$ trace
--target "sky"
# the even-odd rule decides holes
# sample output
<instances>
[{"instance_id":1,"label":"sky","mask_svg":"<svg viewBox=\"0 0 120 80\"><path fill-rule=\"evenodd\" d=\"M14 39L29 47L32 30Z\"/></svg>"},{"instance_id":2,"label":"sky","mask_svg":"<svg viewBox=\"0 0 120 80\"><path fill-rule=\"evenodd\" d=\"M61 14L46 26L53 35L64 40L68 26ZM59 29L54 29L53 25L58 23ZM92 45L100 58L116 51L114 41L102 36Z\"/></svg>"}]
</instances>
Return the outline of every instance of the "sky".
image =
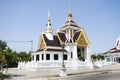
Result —
<instances>
[{"instance_id":1,"label":"sky","mask_svg":"<svg viewBox=\"0 0 120 80\"><path fill-rule=\"evenodd\" d=\"M88 37L91 44L90 47L90 52L91 54L96 53L101 53L106 51L110 49L111 48L115 47L116 39L119 37L120 33L120 0L0 0L0 39L6 41L8 46L12 49L18 51L30 51L31 49L31 42L28 41L34 40L33 41L33 51L36 51L40 34L40 33L45 31L46 27L47 20L48 14L48 10L50 10L50 12L52 28L54 31L59 30L66 21L69 7L71 8L71 10L73 17L73 19L81 28L84 24L85 31ZM11 41L25 41L23 42L9 42Z\"/></svg>"}]
</instances>

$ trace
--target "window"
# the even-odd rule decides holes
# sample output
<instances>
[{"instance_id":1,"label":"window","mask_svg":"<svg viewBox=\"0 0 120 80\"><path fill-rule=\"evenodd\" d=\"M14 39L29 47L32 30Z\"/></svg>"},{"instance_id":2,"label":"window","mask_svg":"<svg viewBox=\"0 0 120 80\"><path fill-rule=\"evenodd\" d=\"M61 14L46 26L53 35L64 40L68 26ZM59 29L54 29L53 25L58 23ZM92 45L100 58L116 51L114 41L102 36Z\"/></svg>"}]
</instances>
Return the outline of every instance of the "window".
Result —
<instances>
[{"instance_id":1,"label":"window","mask_svg":"<svg viewBox=\"0 0 120 80\"><path fill-rule=\"evenodd\" d=\"M71 58L73 58L73 53L71 51Z\"/></svg>"},{"instance_id":2,"label":"window","mask_svg":"<svg viewBox=\"0 0 120 80\"><path fill-rule=\"evenodd\" d=\"M54 60L58 60L58 54L54 54Z\"/></svg>"},{"instance_id":3,"label":"window","mask_svg":"<svg viewBox=\"0 0 120 80\"><path fill-rule=\"evenodd\" d=\"M39 61L39 55L36 55L36 61Z\"/></svg>"},{"instance_id":4,"label":"window","mask_svg":"<svg viewBox=\"0 0 120 80\"><path fill-rule=\"evenodd\" d=\"M44 60L44 54L42 54L42 60Z\"/></svg>"},{"instance_id":5,"label":"window","mask_svg":"<svg viewBox=\"0 0 120 80\"><path fill-rule=\"evenodd\" d=\"M46 60L50 60L50 54L46 54Z\"/></svg>"},{"instance_id":6,"label":"window","mask_svg":"<svg viewBox=\"0 0 120 80\"><path fill-rule=\"evenodd\" d=\"M108 56L107 58L107 62L110 62L110 58Z\"/></svg>"},{"instance_id":7,"label":"window","mask_svg":"<svg viewBox=\"0 0 120 80\"><path fill-rule=\"evenodd\" d=\"M67 54L64 54L64 60L67 60Z\"/></svg>"}]
</instances>

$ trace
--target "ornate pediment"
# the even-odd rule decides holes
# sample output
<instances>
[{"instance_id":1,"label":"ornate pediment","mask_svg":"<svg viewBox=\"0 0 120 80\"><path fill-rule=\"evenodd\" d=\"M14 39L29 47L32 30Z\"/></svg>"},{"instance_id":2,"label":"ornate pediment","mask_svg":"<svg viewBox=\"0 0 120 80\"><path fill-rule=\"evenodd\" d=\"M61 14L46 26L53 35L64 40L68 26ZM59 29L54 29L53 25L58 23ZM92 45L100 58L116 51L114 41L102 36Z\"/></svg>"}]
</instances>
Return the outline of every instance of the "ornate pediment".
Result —
<instances>
[{"instance_id":1,"label":"ornate pediment","mask_svg":"<svg viewBox=\"0 0 120 80\"><path fill-rule=\"evenodd\" d=\"M78 38L77 45L80 46L87 46L88 44L86 40L85 39L84 35L82 33L79 39Z\"/></svg>"},{"instance_id":2,"label":"ornate pediment","mask_svg":"<svg viewBox=\"0 0 120 80\"><path fill-rule=\"evenodd\" d=\"M83 29L82 27L81 32L79 35L78 39L76 41L78 47L84 46L88 46L90 43L85 33L84 28Z\"/></svg>"},{"instance_id":3,"label":"ornate pediment","mask_svg":"<svg viewBox=\"0 0 120 80\"><path fill-rule=\"evenodd\" d=\"M43 41L43 39L40 45L40 49L44 49L45 47L45 43Z\"/></svg>"},{"instance_id":4,"label":"ornate pediment","mask_svg":"<svg viewBox=\"0 0 120 80\"><path fill-rule=\"evenodd\" d=\"M44 49L46 46L46 44L43 37L43 36L42 32L39 38L38 47L38 49Z\"/></svg>"}]
</instances>

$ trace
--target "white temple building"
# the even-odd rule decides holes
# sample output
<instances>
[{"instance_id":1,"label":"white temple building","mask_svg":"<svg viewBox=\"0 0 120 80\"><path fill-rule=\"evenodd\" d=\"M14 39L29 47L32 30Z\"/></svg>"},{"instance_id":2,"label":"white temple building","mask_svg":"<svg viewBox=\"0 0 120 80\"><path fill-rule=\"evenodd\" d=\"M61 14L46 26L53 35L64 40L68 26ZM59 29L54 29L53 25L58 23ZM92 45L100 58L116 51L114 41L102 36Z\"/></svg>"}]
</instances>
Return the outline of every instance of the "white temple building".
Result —
<instances>
[{"instance_id":1,"label":"white temple building","mask_svg":"<svg viewBox=\"0 0 120 80\"><path fill-rule=\"evenodd\" d=\"M18 68L36 69L53 68L61 68L62 62L64 58L65 63L65 67L68 68L72 68L87 67L91 67L91 62L89 50L90 50L90 43L84 29L84 25L83 27L80 27L73 19L73 17L71 11L69 10L67 19L66 21L60 29L54 33L52 28L51 23L50 15L48 15L48 18L46 26L46 30L45 32L41 32L38 45L38 50L36 52L32 53L32 61L30 62L25 63L21 62L18 64ZM61 48L62 44L65 44L64 49Z\"/></svg>"},{"instance_id":2,"label":"white temple building","mask_svg":"<svg viewBox=\"0 0 120 80\"><path fill-rule=\"evenodd\" d=\"M104 53L103 54L105 57L105 61L106 59L107 63L120 63L120 35L119 37L116 41L116 43L115 47L111 49Z\"/></svg>"}]
</instances>

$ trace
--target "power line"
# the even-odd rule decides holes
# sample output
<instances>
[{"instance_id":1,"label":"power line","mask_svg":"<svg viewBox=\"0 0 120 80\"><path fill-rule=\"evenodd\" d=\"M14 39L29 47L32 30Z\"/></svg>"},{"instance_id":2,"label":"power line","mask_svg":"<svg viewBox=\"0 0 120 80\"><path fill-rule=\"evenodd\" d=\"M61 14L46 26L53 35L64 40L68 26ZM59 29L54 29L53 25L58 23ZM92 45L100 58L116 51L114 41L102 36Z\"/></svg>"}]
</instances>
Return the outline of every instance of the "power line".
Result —
<instances>
[{"instance_id":1,"label":"power line","mask_svg":"<svg viewBox=\"0 0 120 80\"><path fill-rule=\"evenodd\" d=\"M34 42L32 40L30 41L5 41L8 42Z\"/></svg>"},{"instance_id":2,"label":"power line","mask_svg":"<svg viewBox=\"0 0 120 80\"><path fill-rule=\"evenodd\" d=\"M30 42L31 44L31 52L33 52L33 40L29 40L31 41L5 41L8 42Z\"/></svg>"}]
</instances>

